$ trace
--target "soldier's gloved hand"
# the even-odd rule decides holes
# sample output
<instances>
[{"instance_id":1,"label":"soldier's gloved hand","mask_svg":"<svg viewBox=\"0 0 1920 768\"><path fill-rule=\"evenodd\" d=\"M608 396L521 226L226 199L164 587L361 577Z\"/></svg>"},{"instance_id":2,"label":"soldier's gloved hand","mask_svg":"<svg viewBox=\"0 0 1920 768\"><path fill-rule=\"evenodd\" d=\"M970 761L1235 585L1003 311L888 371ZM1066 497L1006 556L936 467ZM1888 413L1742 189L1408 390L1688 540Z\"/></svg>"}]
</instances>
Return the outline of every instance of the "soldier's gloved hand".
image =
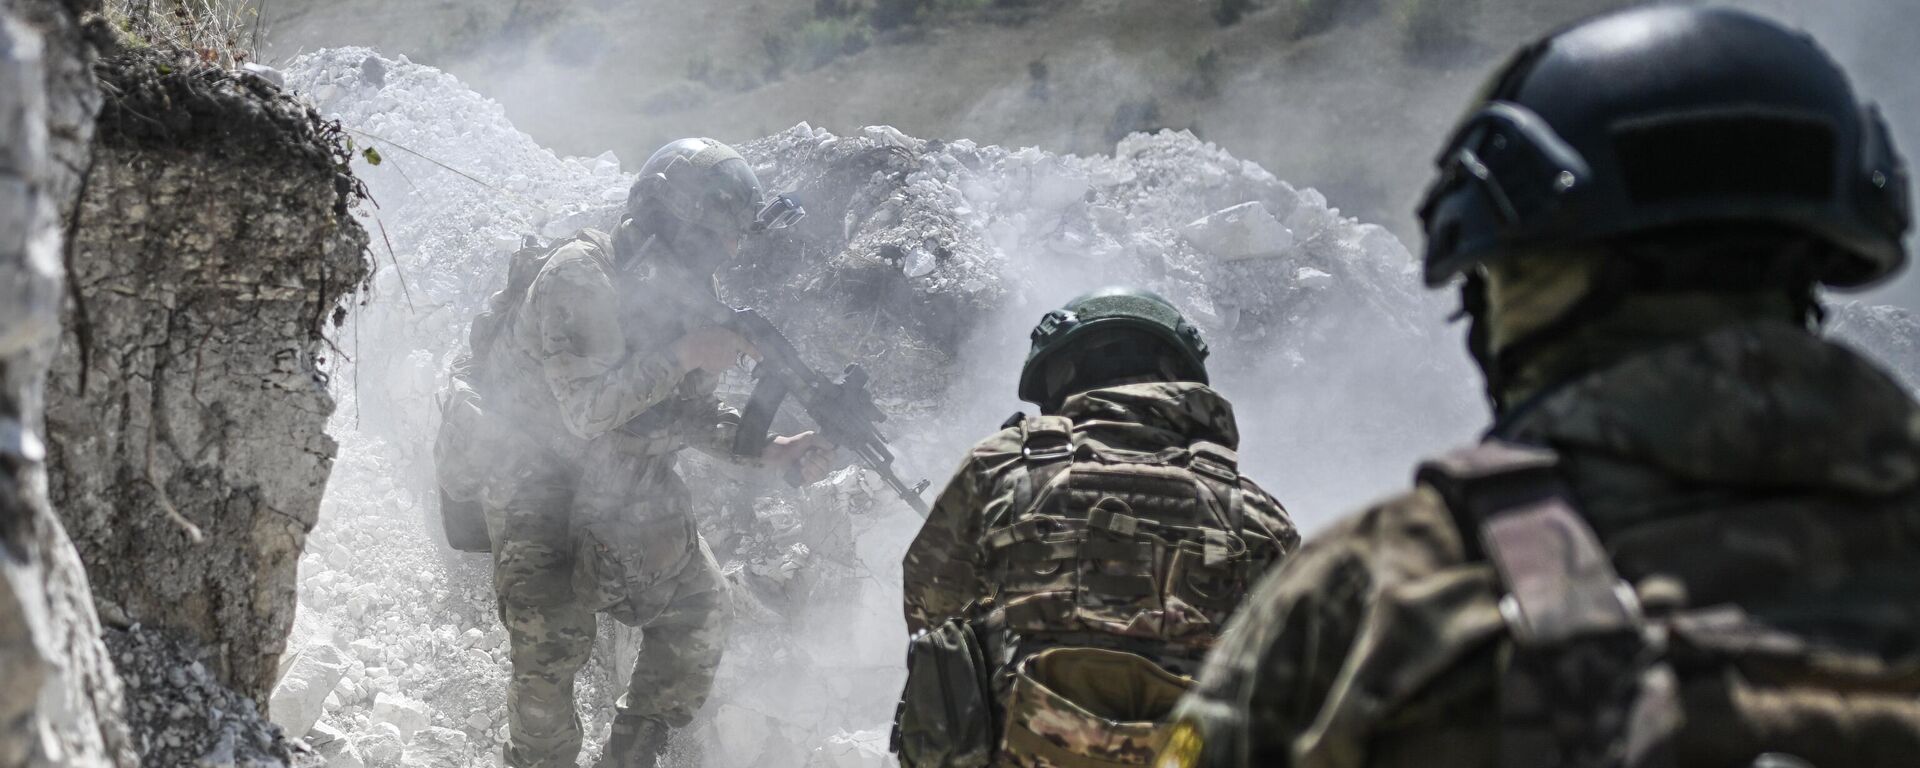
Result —
<instances>
[{"instance_id":1,"label":"soldier's gloved hand","mask_svg":"<svg viewBox=\"0 0 1920 768\"><path fill-rule=\"evenodd\" d=\"M824 478L834 469L833 460L834 445L811 430L796 435L776 437L764 450L762 457L765 465L781 472L791 484L800 485L816 482Z\"/></svg>"},{"instance_id":2,"label":"soldier's gloved hand","mask_svg":"<svg viewBox=\"0 0 1920 768\"><path fill-rule=\"evenodd\" d=\"M706 370L717 374L738 364L741 357L746 356L758 360L760 355L749 341L731 329L721 326L709 326L688 332L674 343L672 350L684 371Z\"/></svg>"}]
</instances>

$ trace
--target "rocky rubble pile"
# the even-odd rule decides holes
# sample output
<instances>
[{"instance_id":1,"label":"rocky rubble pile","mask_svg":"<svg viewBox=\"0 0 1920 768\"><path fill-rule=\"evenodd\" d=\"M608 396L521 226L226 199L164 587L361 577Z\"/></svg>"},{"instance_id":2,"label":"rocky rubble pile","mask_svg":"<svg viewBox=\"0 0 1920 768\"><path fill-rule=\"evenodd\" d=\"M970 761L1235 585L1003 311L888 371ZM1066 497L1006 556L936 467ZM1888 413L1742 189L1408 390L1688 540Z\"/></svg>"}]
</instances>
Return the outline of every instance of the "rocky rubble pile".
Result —
<instances>
[{"instance_id":1,"label":"rocky rubble pile","mask_svg":"<svg viewBox=\"0 0 1920 768\"><path fill-rule=\"evenodd\" d=\"M1340 217L1316 192L1300 190L1187 134L1140 135L1121 142L1113 156L1085 158L909 137L881 126L844 137L804 125L741 147L771 189L798 195L811 214L800 226L754 244L720 282L729 301L761 308L826 372L856 361L871 369L906 476L939 478L959 451L1013 409L1010 389L1028 327L1047 305L1107 282L1143 283L1186 305L1213 338L1222 384L1292 374L1305 385L1352 387L1353 365L1323 365L1364 335L1414 350L1426 342L1419 316L1443 311L1411 290L1407 254L1385 231ZM348 670L322 699L319 739L336 730L357 746L396 725L377 705L383 690L424 703L435 726L464 730L479 758L497 745L504 670L484 561L434 551L426 456L438 374L522 236L555 237L612 218L630 183L613 158L559 158L514 129L496 106L438 71L356 48L313 53L289 66L289 81L381 155L380 165L355 164L380 206L374 226L393 246L394 265L377 275L375 298L348 318L347 365L335 374L343 457L303 568L302 617L294 647L324 642L347 651ZM685 747L712 765L864 765L878 762L899 680L898 558L918 524L867 474L853 470L799 492L768 488L690 457L706 531L739 589L740 620L711 706ZM602 716L611 697L621 664L599 663L581 698ZM1373 452L1390 438L1376 432L1324 442ZM1242 410L1252 421L1283 407L1257 401ZM1415 367L1445 364L1420 353ZM478 648L460 641L477 630Z\"/></svg>"},{"instance_id":2,"label":"rocky rubble pile","mask_svg":"<svg viewBox=\"0 0 1920 768\"><path fill-rule=\"evenodd\" d=\"M1483 416L1464 355L1442 321L1451 299L1420 292L1411 257L1387 231L1344 217L1314 190L1297 188L1186 133L1135 135L1095 158L910 137L883 126L840 135L805 125L740 146L771 190L797 195L811 213L798 227L755 241L719 282L728 301L764 310L823 371L857 361L869 369L906 477L942 479L962 449L1013 411L1013 380L1031 323L1049 306L1100 284L1127 282L1154 288L1189 310L1213 344L1215 380L1239 405L1250 468L1310 525L1403 480L1415 458L1470 438ZM552 238L611 221L632 181L614 157L560 158L514 128L499 107L440 71L362 49L332 49L295 60L287 76L383 161L355 163L380 207L372 225L393 247L372 299L352 312L334 379L341 458L305 558L293 666L273 717L298 732L319 704L307 741L345 765L428 765L460 733L472 765L493 764L501 737L506 660L484 556L455 556L438 546L427 456L441 371L523 237ZM919 524L869 474L853 469L806 489L771 488L691 455L686 463L705 531L733 580L740 613L712 703L675 752L677 765L874 767L885 763L885 729L900 682L899 556ZM580 691L591 742L600 738L636 637L608 628Z\"/></svg>"},{"instance_id":3,"label":"rocky rubble pile","mask_svg":"<svg viewBox=\"0 0 1920 768\"><path fill-rule=\"evenodd\" d=\"M493 612L484 557L478 563L444 557L421 524L419 497L395 484L392 464L382 459L376 439L355 435L345 441L332 488L301 563L300 609L284 674L271 699L270 716L290 733L303 735L329 765L461 767L498 764L498 745L503 736L507 638Z\"/></svg>"}]
</instances>

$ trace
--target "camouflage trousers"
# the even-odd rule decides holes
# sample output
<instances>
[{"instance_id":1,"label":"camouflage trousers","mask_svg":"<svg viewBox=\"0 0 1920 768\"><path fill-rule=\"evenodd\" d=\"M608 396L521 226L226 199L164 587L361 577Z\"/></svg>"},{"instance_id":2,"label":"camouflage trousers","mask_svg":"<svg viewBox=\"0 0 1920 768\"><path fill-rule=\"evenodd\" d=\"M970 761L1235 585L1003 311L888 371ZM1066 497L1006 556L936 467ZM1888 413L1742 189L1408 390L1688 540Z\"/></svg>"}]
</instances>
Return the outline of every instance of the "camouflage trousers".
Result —
<instances>
[{"instance_id":1,"label":"camouflage trousers","mask_svg":"<svg viewBox=\"0 0 1920 768\"><path fill-rule=\"evenodd\" d=\"M1150 765L1172 728L1168 720L1179 697L1191 686L1191 680L1174 674L1145 657L1121 651L1095 648L1059 647L1038 652L1019 661L1000 677L1006 688L1006 728L995 765L1022 768L1112 768Z\"/></svg>"},{"instance_id":2,"label":"camouflage trousers","mask_svg":"<svg viewBox=\"0 0 1920 768\"><path fill-rule=\"evenodd\" d=\"M577 597L574 587L574 543L568 524L580 512L577 503L606 494L577 491L578 478L557 470L519 478L506 493L487 492L488 525L494 542L494 583L502 621L509 634L512 669L506 698L510 736L503 758L511 768L574 767L581 747L582 731L575 701L575 678L590 657L596 633L596 612ZM686 725L705 702L721 656L730 603L724 579L705 541L696 535L681 544L691 552L678 553L654 581L646 601L661 608L643 623L642 647L627 689L616 704L619 720L649 719L674 727ZM648 507L646 498L635 498L635 507Z\"/></svg>"}]
</instances>

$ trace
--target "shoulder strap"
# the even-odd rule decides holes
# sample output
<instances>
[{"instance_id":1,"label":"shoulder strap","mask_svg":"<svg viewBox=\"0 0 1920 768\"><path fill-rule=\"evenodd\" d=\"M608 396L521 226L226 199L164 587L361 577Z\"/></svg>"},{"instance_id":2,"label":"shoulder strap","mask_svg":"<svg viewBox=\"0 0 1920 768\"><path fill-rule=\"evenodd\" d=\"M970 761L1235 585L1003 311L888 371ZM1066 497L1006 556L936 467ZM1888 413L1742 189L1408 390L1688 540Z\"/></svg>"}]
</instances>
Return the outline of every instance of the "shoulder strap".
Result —
<instances>
[{"instance_id":1,"label":"shoulder strap","mask_svg":"<svg viewBox=\"0 0 1920 768\"><path fill-rule=\"evenodd\" d=\"M1236 535L1240 533L1245 517L1242 503L1237 451L1222 444L1201 440L1188 445L1188 469L1214 497L1222 516L1226 531ZM1214 556L1213 548L1209 548L1209 560Z\"/></svg>"},{"instance_id":2,"label":"shoulder strap","mask_svg":"<svg viewBox=\"0 0 1920 768\"><path fill-rule=\"evenodd\" d=\"M1070 460L1074 453L1071 419L1056 415L1039 415L1023 418L1018 424L1022 441L1022 459L1016 471L1014 502L1010 510L1013 515L1022 514L1031 509L1041 489L1045 488L1070 467Z\"/></svg>"},{"instance_id":3,"label":"shoulder strap","mask_svg":"<svg viewBox=\"0 0 1920 768\"><path fill-rule=\"evenodd\" d=\"M605 234L589 229L573 236L542 244L532 235L525 235L522 247L510 255L505 286L489 298L487 309L474 319L469 335L469 347L472 357L472 368L476 377L483 376L489 367L489 354L493 343L510 322L537 277L553 254L564 246L577 241L585 241L601 247L611 248L611 241Z\"/></svg>"},{"instance_id":4,"label":"shoulder strap","mask_svg":"<svg viewBox=\"0 0 1920 768\"><path fill-rule=\"evenodd\" d=\"M1515 649L1501 675L1502 768L1642 768L1666 764L1665 745L1680 717L1662 647L1652 638L1631 587L1621 581L1597 535L1577 511L1574 498L1559 473L1557 455L1547 450L1492 440L1423 464L1417 479L1442 495L1472 556L1492 563L1506 592L1498 604Z\"/></svg>"},{"instance_id":5,"label":"shoulder strap","mask_svg":"<svg viewBox=\"0 0 1920 768\"><path fill-rule=\"evenodd\" d=\"M1023 419L1019 425L1022 433L1023 457L1031 462L1042 463L1068 458L1073 454L1072 432L1073 422L1066 417L1055 415L1039 415Z\"/></svg>"}]
</instances>

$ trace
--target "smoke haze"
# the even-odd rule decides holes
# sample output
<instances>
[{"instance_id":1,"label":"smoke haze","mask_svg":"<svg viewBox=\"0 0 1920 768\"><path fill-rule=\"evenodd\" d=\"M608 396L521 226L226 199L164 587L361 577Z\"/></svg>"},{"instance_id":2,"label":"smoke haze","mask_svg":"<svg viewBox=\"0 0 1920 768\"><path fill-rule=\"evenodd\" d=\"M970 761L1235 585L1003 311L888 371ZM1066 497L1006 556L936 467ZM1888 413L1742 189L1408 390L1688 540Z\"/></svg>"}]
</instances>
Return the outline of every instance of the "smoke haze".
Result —
<instances>
[{"instance_id":1,"label":"smoke haze","mask_svg":"<svg viewBox=\"0 0 1920 768\"><path fill-rule=\"evenodd\" d=\"M681 135L709 135L744 146L755 161L816 174L770 181L780 190L804 186L813 215L793 237L803 266L750 262L778 274L722 276L741 296L770 302L792 338L820 364L838 364L872 349L836 343L853 328L902 348L876 376L905 477L943 480L967 447L1019 407L1013 387L1033 321L1071 296L1108 283L1145 283L1168 294L1208 330L1216 385L1238 406L1246 467L1311 529L1405 483L1416 458L1471 440L1487 416L1446 295L1421 292L1405 246L1417 243L1410 213L1439 141L1479 80L1517 43L1611 2L1466 0L1456 21L1467 31L1440 48L1410 50L1398 14L1414 0L1356 0L1310 30L1279 6L1222 29L1201 2L1082 0L987 12L979 21L876 35L863 50L806 61L808 36L848 34L817 19L813 0L453 3L279 0L267 12L273 54L352 44L444 68L461 81L355 51L295 66L296 80L390 160L361 172L373 186L396 269L382 269L373 299L350 318L351 363L342 363L342 459L314 545L324 583L303 585L303 639L347 644L365 633L383 638L363 659L361 687L417 691L445 719L478 718L477 733L500 735L500 644L485 567L457 557L430 563L424 533L391 520L425 518L435 382L522 232L554 237L608 221L639 162L658 144ZM822 735L847 730L839 748L864 750L889 713L899 680L898 557L919 522L854 478L757 506L737 500L759 493L690 460L709 519L754 520L740 583L790 602L791 615L746 615L708 717L708 765L801 765ZM1843 0L1814 8L1786 0L1739 2L1814 30L1887 112L1905 146L1920 149L1920 89L1898 52L1920 34L1920 17L1892 0ZM1183 233L1189 221L1253 200L1297 237L1277 259L1198 254ZM855 318L834 273L911 283L949 313L923 324L887 314L886 302ZM905 147L920 165L859 174L832 167L827 147L857 144L878 156ZM1920 282L1908 277L1867 297L1920 308ZM1221 150L1169 135L1114 145L1133 130L1189 129ZM402 578L409 586L397 605L354 596ZM608 701L619 675L603 669L583 694ZM453 665L392 649L459 647ZM347 729L369 729L378 714L347 707ZM891 124L938 147L862 127ZM888 246L903 258L892 270L875 267ZM504 114L463 92L466 85L499 102ZM362 550L379 553L378 568L355 562ZM811 521L783 540L787 518ZM839 135L787 129L804 121ZM1046 149L1023 155L985 145Z\"/></svg>"}]
</instances>

